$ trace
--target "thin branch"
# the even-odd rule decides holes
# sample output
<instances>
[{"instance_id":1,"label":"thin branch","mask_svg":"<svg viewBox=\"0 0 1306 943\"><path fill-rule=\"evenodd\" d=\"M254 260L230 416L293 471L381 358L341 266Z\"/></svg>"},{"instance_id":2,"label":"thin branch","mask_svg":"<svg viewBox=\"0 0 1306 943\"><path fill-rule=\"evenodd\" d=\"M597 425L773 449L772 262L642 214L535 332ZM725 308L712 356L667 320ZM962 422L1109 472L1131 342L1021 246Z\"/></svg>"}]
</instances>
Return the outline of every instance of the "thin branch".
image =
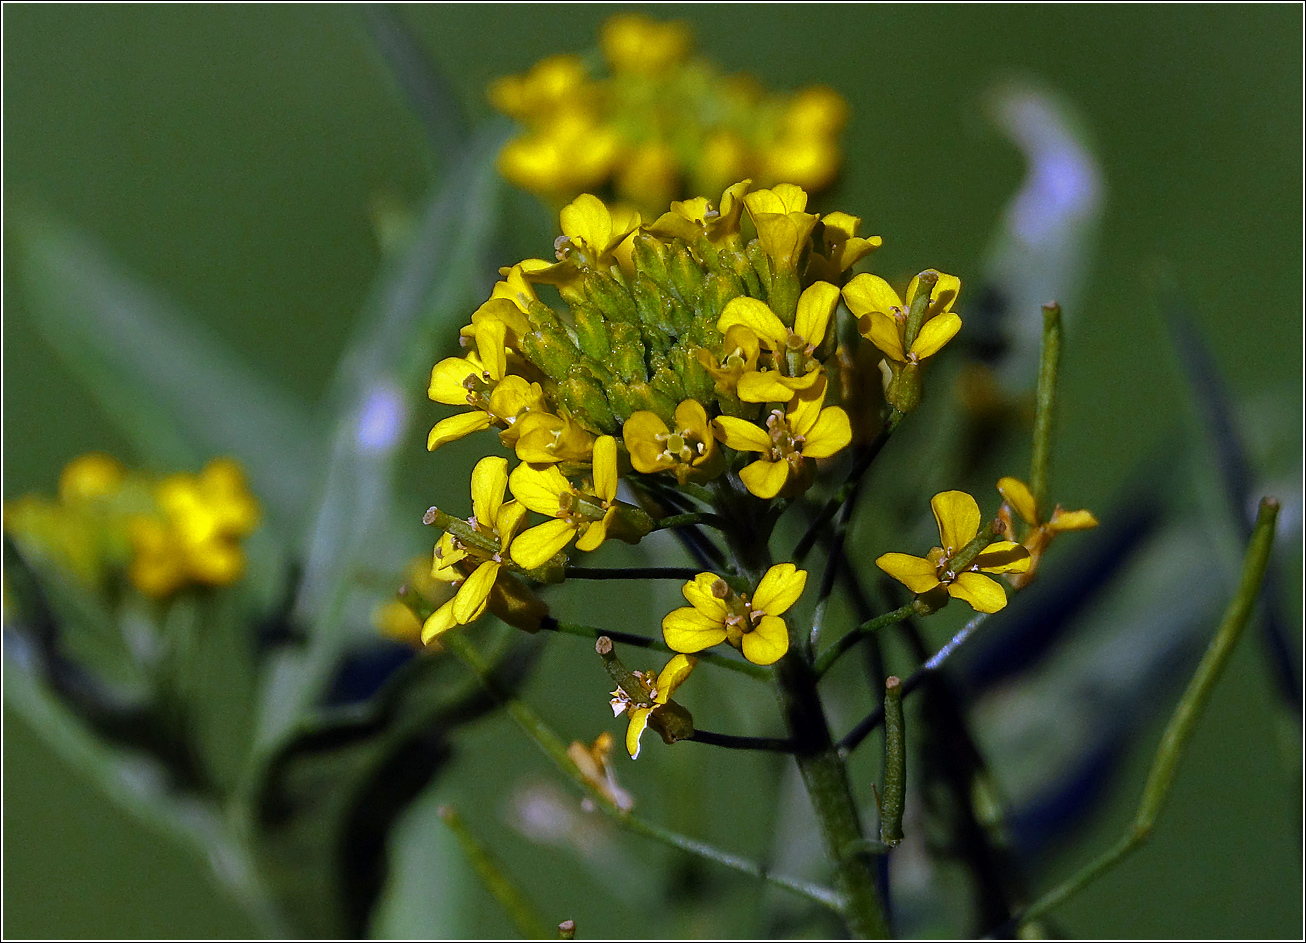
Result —
<instances>
[{"instance_id":1,"label":"thin branch","mask_svg":"<svg viewBox=\"0 0 1306 943\"><path fill-rule=\"evenodd\" d=\"M903 682L902 693L905 697L918 688L928 675L939 670L944 663L974 632L988 618L989 614L981 613L974 617L933 656ZM875 709L838 742L838 748L840 755L845 757L861 743L883 720L884 714L882 705Z\"/></svg>"},{"instance_id":2,"label":"thin branch","mask_svg":"<svg viewBox=\"0 0 1306 943\"><path fill-rule=\"evenodd\" d=\"M814 544L821 530L834 516L845 502L851 498L859 487L859 483L902 419L903 414L895 410L890 415L881 431L856 459L844 482L816 516L794 549L790 559L797 565L801 563Z\"/></svg>"},{"instance_id":3,"label":"thin branch","mask_svg":"<svg viewBox=\"0 0 1306 943\"><path fill-rule=\"evenodd\" d=\"M615 642L671 654L676 653L663 642L643 635L601 629L594 627L562 622L547 616L541 622L541 629L597 640L600 636L606 636ZM758 680L769 681L772 677L771 669L711 651L697 653L694 657L704 662L736 672Z\"/></svg>"},{"instance_id":4,"label":"thin branch","mask_svg":"<svg viewBox=\"0 0 1306 943\"><path fill-rule=\"evenodd\" d=\"M814 669L818 677L823 676L841 656L865 638L886 627L902 621L912 615L916 611L914 602L865 622L847 633L817 658Z\"/></svg>"},{"instance_id":5,"label":"thin branch","mask_svg":"<svg viewBox=\"0 0 1306 943\"><path fill-rule=\"evenodd\" d=\"M839 913L843 910L842 898L831 889L797 879L772 874L758 863L645 821L617 807L603 790L586 778L567 754L567 748L560 737L523 701L502 692L488 673L488 666L474 646L458 633L448 633L443 640L446 647L476 675L491 693L500 699L509 714L527 736L574 782L590 795L596 806L623 828L751 876L762 879L810 899Z\"/></svg>"},{"instance_id":6,"label":"thin branch","mask_svg":"<svg viewBox=\"0 0 1306 943\"><path fill-rule=\"evenodd\" d=\"M788 738L776 738L729 735L696 729L688 741L733 749L767 751L789 753L794 753L794 744Z\"/></svg>"},{"instance_id":7,"label":"thin branch","mask_svg":"<svg viewBox=\"0 0 1306 943\"><path fill-rule=\"evenodd\" d=\"M566 579L616 580L670 579L681 580L692 580L701 572L698 568L688 567L647 567L613 568L609 569L569 566L563 571Z\"/></svg>"},{"instance_id":8,"label":"thin branch","mask_svg":"<svg viewBox=\"0 0 1306 943\"><path fill-rule=\"evenodd\" d=\"M1036 901L1020 918L1018 925L1024 925L1056 906L1089 884L1146 840L1169 794L1180 758L1200 713L1252 614L1272 549L1279 503L1270 497L1261 500L1257 522L1247 549L1239 585L1210 644L1174 712L1159 745L1134 819L1124 836L1111 848L1079 872Z\"/></svg>"}]
</instances>

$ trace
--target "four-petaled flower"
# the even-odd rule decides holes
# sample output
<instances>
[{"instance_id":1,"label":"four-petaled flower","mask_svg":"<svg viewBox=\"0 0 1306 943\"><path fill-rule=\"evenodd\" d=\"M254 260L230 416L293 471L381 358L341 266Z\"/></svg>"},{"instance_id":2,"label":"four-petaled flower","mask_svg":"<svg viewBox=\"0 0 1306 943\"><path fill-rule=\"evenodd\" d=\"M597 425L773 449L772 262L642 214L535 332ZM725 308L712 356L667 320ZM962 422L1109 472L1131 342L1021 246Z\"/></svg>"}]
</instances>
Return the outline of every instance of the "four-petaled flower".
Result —
<instances>
[{"instance_id":1,"label":"four-petaled flower","mask_svg":"<svg viewBox=\"0 0 1306 943\"><path fill-rule=\"evenodd\" d=\"M861 274L852 279L842 291L849 309L858 319L858 330L891 360L899 364L918 363L935 354L955 336L962 324L960 317L951 310L960 289L960 280L954 276L940 273L916 336L907 341L908 315L920 287L919 275L911 280L904 301L884 279L870 274Z\"/></svg>"},{"instance_id":2,"label":"four-petaled flower","mask_svg":"<svg viewBox=\"0 0 1306 943\"><path fill-rule=\"evenodd\" d=\"M1001 585L983 573L1023 572L1030 565L1030 557L1025 548L1009 540L993 540L968 562L958 564L955 559L979 534L981 515L975 499L965 492L950 491L936 494L931 502L942 545L931 550L927 558L901 553L887 553L876 559L876 565L920 596L942 586L949 596L963 600L979 612L992 613L1004 608L1007 600Z\"/></svg>"},{"instance_id":3,"label":"four-petaled flower","mask_svg":"<svg viewBox=\"0 0 1306 943\"><path fill-rule=\"evenodd\" d=\"M756 229L759 243L764 251L773 261L778 270L791 272L796 269L799 257L819 219L817 215L806 213L807 194L797 185L782 183L773 188L754 191L745 195L743 200Z\"/></svg>"},{"instance_id":4,"label":"four-petaled flower","mask_svg":"<svg viewBox=\"0 0 1306 943\"><path fill-rule=\"evenodd\" d=\"M787 402L797 391L809 388L817 382L822 367L814 352L825 342L829 324L839 300L839 289L829 282L819 281L807 288L799 297L794 327L787 328L768 305L757 299L743 296L731 300L722 312L716 327L725 335L731 328L742 327L749 329L770 353L775 369L744 372L738 380L737 395L744 403Z\"/></svg>"},{"instance_id":5,"label":"four-petaled flower","mask_svg":"<svg viewBox=\"0 0 1306 943\"><path fill-rule=\"evenodd\" d=\"M720 416L712 422L719 439L732 449L760 452L763 456L738 472L740 478L751 493L766 500L776 496L793 477L798 488L805 485L806 460L830 457L851 442L851 427L847 414L839 407L823 407L826 385L823 373L818 375L818 382L794 395L786 411L772 410L766 419L766 428L736 417Z\"/></svg>"},{"instance_id":6,"label":"four-petaled flower","mask_svg":"<svg viewBox=\"0 0 1306 943\"><path fill-rule=\"evenodd\" d=\"M615 717L627 711L629 720L625 743L630 757L636 759L640 751L640 739L647 726L653 726L668 744L692 734L692 718L687 710L670 700L671 696L693 670L697 660L684 654L677 654L670 659L661 672L630 672L643 689L628 693L619 687L612 692L611 704Z\"/></svg>"},{"instance_id":7,"label":"four-petaled flower","mask_svg":"<svg viewBox=\"0 0 1306 943\"><path fill-rule=\"evenodd\" d=\"M1090 511L1084 509L1067 511L1058 504L1045 522L1041 517L1033 495L1025 483L1013 477L1002 477L997 484L997 489L1005 501L997 514L1004 536L1014 541L1019 539L1011 513L1015 512L1029 529L1021 542L1031 556L1027 570L1007 574L1006 578L1013 588L1020 589L1034 581L1043 553L1056 535L1063 532L1090 529L1098 526L1098 521Z\"/></svg>"},{"instance_id":8,"label":"four-petaled flower","mask_svg":"<svg viewBox=\"0 0 1306 943\"><path fill-rule=\"evenodd\" d=\"M432 576L439 581L460 584L456 594L426 619L422 632L422 642L427 643L454 626L473 622L483 614L515 535L525 518L526 508L517 502L503 503L504 492L508 479L506 458L491 456L480 460L473 470L471 480L473 516L466 521L469 528L461 538L447 530L435 548Z\"/></svg>"},{"instance_id":9,"label":"four-petaled flower","mask_svg":"<svg viewBox=\"0 0 1306 943\"><path fill-rule=\"evenodd\" d=\"M593 480L590 488L577 488L554 466L537 466L525 463L518 465L509 478L509 486L515 498L530 510L555 518L523 532L514 542L511 549L512 560L526 569L538 568L575 539L578 550L591 551L601 545L617 514L616 494L618 478L616 440L611 436L602 436L595 441L593 448Z\"/></svg>"},{"instance_id":10,"label":"four-petaled flower","mask_svg":"<svg viewBox=\"0 0 1306 943\"><path fill-rule=\"evenodd\" d=\"M741 651L748 660L759 665L771 665L785 655L789 646L788 628L782 616L801 597L808 573L786 562L770 567L751 596L733 591L724 579L713 573L704 572L684 584L682 592L692 607L678 608L664 617L662 624L665 642L676 652L694 653L725 641Z\"/></svg>"},{"instance_id":11,"label":"four-petaled flower","mask_svg":"<svg viewBox=\"0 0 1306 943\"><path fill-rule=\"evenodd\" d=\"M681 402L674 412L674 431L657 415L649 411L638 411L632 414L623 426L623 436L633 466L639 473L650 474L662 471L671 471L682 485L692 476L699 479L711 478L721 470L721 455L704 407L696 400L688 399Z\"/></svg>"}]
</instances>

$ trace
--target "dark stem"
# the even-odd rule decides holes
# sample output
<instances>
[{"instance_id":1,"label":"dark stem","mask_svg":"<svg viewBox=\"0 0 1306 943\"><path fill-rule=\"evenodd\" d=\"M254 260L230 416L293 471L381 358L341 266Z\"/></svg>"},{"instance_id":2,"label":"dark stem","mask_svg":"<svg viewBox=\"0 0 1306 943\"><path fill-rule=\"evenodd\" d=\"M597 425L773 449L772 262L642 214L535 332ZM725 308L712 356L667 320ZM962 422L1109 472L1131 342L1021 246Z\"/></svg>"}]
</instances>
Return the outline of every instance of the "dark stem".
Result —
<instances>
[{"instance_id":1,"label":"dark stem","mask_svg":"<svg viewBox=\"0 0 1306 943\"><path fill-rule=\"evenodd\" d=\"M569 579L612 580L671 579L682 580L693 580L698 574L700 569L689 567L639 567L606 569L569 566L564 570L564 576Z\"/></svg>"},{"instance_id":2,"label":"dark stem","mask_svg":"<svg viewBox=\"0 0 1306 943\"><path fill-rule=\"evenodd\" d=\"M733 749L767 751L787 753L794 753L794 744L789 739L764 737L740 736L718 733L696 729L688 741Z\"/></svg>"}]
</instances>

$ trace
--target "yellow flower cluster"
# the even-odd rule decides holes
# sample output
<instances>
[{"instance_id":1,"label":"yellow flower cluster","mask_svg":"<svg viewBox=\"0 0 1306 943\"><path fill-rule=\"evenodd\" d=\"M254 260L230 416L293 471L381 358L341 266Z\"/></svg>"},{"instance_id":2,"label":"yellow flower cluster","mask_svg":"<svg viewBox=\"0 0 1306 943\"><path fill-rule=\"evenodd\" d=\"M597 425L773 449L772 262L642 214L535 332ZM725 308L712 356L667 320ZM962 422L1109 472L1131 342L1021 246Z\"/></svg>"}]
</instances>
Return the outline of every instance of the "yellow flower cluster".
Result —
<instances>
[{"instance_id":1,"label":"yellow flower cluster","mask_svg":"<svg viewBox=\"0 0 1306 943\"><path fill-rule=\"evenodd\" d=\"M64 569L89 587L97 587L111 571L123 570L136 589L154 598L164 598L192 586L223 586L236 582L244 572L245 556L240 542L259 525L259 506L246 487L242 469L231 459L214 459L197 475L178 473L158 478L131 472L110 456L93 453L74 459L62 472L57 501L29 494L5 506L5 528L29 551Z\"/></svg>"},{"instance_id":2,"label":"yellow flower cluster","mask_svg":"<svg viewBox=\"0 0 1306 943\"><path fill-rule=\"evenodd\" d=\"M703 198L676 203L651 222L584 193L562 209L554 260L529 259L501 271L502 279L459 334L467 354L442 360L432 370L428 396L461 410L435 424L427 440L429 449L491 427L521 463L510 472L505 458L483 458L472 477L473 517L461 521L433 508L426 519L443 530L433 569L436 579L457 584L457 594L425 622L424 639L475 619L501 599L499 588L512 571L543 581L560 579L568 547L591 552L612 536L634 543L651 530L652 522L640 508L617 499L620 476L704 483L733 470L745 489L761 500L799 495L811 485L818 461L835 455L852 441L850 417L839 404L848 379L840 369L837 313L842 299L857 317L858 330L888 358L916 365L954 335L961 321L951 309L960 285L956 278L927 270L908 289L908 301L882 311L863 302L867 274L849 280L851 267L882 243L858 234L860 219L843 213L809 214L805 190L791 184L755 190L744 180L727 188L716 205ZM718 641L728 640L762 665L784 654L772 622L733 620ZM902 349L885 350L883 320L898 324L901 308L925 328ZM563 311L541 300L546 288L563 301ZM508 597L530 600L518 580ZM526 528L528 511L548 519Z\"/></svg>"},{"instance_id":3,"label":"yellow flower cluster","mask_svg":"<svg viewBox=\"0 0 1306 943\"><path fill-rule=\"evenodd\" d=\"M540 61L528 73L498 79L488 91L493 106L525 125L525 132L505 145L499 157L499 171L513 183L559 205L586 191L609 189L614 197L649 212L686 193L714 193L744 176L769 184L787 180L814 192L832 182L841 160L838 138L849 114L844 99L828 87L809 87L790 95L769 93L748 77L723 75L708 60L692 55L692 37L685 23L657 21L641 13L620 13L606 20L599 33L604 69L595 71L580 55L556 55Z\"/></svg>"}]
</instances>

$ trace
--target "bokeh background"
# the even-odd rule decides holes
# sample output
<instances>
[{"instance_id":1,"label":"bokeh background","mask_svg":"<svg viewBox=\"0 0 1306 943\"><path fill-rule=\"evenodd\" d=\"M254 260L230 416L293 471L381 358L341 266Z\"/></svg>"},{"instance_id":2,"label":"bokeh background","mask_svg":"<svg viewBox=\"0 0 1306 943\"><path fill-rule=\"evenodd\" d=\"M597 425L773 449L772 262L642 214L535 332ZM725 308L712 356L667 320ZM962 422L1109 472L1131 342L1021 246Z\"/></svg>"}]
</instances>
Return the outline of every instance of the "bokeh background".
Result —
<instances>
[{"instance_id":1,"label":"bokeh background","mask_svg":"<svg viewBox=\"0 0 1306 943\"><path fill-rule=\"evenodd\" d=\"M1182 294L1225 379L1260 488L1285 499L1285 533L1300 537L1302 333L1302 12L1297 6L706 6L653 9L692 23L701 49L729 71L751 71L774 89L827 82L852 103L843 179L822 204L854 212L886 240L873 269L887 275L934 266L967 279L982 268L998 216L1022 179L1022 157L982 115L986 92L1002 80L1031 80L1060 94L1078 113L1106 184L1099 239L1066 343L1055 483L1068 504L1108 511L1165 440L1202 435L1157 309L1162 276ZM6 206L39 207L97 240L128 270L159 289L305 404L320 399L381 258L368 209L379 200L416 205L432 178L424 132L394 90L351 9L315 6L6 6L4 21L4 173ZM1067 933L1088 936L1295 936L1301 922L1301 777L1286 771L1261 651L1249 633L1204 718L1152 843L1057 912ZM257 931L214 883L201 855L138 825L8 711L4 723L4 918L8 936L247 936ZM89 448L131 454L36 333L14 278L4 280L4 497L52 489L63 463ZM439 6L399 7L474 121L489 118L484 85L552 53L591 47L597 25L616 6ZM594 876L556 849L533 846L504 825L511 783L548 774L530 747L498 719L477 726L438 792L467 808L539 898L598 933L606 924L585 908L617 910L608 933L640 914L639 896L594 904ZM511 929L433 824L433 800L416 805L402 854L422 907L398 908L380 932L491 936ZM1090 821L1048 859L1049 881L1115 839L1134 806L1163 718L1150 715ZM432 481L417 510L457 493L415 439L414 467ZM1285 558L1289 622L1300 645L1300 553ZM1210 522L1209 567L1229 565L1228 523ZM680 932L730 936L730 911L748 901L723 900L720 920ZM569 709L561 715L580 735L607 721ZM729 767L736 783L771 769L755 757ZM515 246L508 235L505 252L543 254L545 246ZM712 822L710 832L728 843L731 823ZM1201 564L1180 580L1208 580Z\"/></svg>"}]
</instances>

